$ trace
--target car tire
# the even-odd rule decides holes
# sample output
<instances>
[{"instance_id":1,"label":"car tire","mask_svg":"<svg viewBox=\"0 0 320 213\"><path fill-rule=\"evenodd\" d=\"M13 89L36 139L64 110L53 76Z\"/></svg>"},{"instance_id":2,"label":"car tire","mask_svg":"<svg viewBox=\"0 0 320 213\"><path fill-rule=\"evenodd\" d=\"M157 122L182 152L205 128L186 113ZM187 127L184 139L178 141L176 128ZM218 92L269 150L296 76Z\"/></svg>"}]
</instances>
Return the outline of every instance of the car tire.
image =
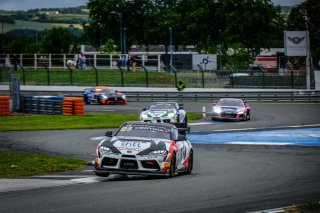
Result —
<instances>
[{"instance_id":1,"label":"car tire","mask_svg":"<svg viewBox=\"0 0 320 213\"><path fill-rule=\"evenodd\" d=\"M186 172L186 174L191 174L193 169L193 152L191 149L189 156L189 161L188 166Z\"/></svg>"},{"instance_id":2,"label":"car tire","mask_svg":"<svg viewBox=\"0 0 320 213\"><path fill-rule=\"evenodd\" d=\"M170 163L169 173L168 176L169 178L173 178L174 177L176 168L175 169L176 165L176 156L174 152Z\"/></svg>"},{"instance_id":3,"label":"car tire","mask_svg":"<svg viewBox=\"0 0 320 213\"><path fill-rule=\"evenodd\" d=\"M246 120L250 120L251 119L250 112L246 114Z\"/></svg>"},{"instance_id":4,"label":"car tire","mask_svg":"<svg viewBox=\"0 0 320 213\"><path fill-rule=\"evenodd\" d=\"M101 177L107 177L111 174L109 173L99 173L95 172L95 175Z\"/></svg>"}]
</instances>

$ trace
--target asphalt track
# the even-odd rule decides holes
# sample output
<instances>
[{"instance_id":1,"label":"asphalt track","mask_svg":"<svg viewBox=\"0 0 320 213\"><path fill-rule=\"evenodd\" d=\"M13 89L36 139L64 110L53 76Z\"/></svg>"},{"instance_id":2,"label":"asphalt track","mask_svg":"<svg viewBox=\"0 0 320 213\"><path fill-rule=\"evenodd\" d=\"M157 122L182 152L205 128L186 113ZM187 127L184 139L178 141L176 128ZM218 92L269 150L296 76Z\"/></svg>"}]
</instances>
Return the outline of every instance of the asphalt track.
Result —
<instances>
[{"instance_id":1,"label":"asphalt track","mask_svg":"<svg viewBox=\"0 0 320 213\"><path fill-rule=\"evenodd\" d=\"M252 120L245 122L213 122L207 117L191 125L190 141L194 140L194 171L192 175L182 175L172 179L131 176L127 178L119 175L113 175L108 178L100 178L93 176L91 166L83 170L26 178L13 181L0 178L0 212L246 212L281 207L303 202L320 201L320 151L319 142L320 104L273 104L269 103L265 104L251 104L252 110ZM106 129L84 130L0 132L0 148L50 153L80 158L86 160L91 160L96 145ZM86 106L86 111L99 111L103 113L137 113L148 103L130 103L124 106ZM230 140L246 142L269 142L280 136L282 141L288 140L301 142L313 140L313 144L281 144L265 145L222 144L223 140ZM202 112L202 106L206 107L208 113L212 103L185 103L186 110L190 112ZM313 128L299 128L305 126ZM208 133L212 140L208 140ZM230 128L231 132L225 133ZM301 139L301 135L307 138ZM271 133L272 137L266 134Z\"/></svg>"}]
</instances>

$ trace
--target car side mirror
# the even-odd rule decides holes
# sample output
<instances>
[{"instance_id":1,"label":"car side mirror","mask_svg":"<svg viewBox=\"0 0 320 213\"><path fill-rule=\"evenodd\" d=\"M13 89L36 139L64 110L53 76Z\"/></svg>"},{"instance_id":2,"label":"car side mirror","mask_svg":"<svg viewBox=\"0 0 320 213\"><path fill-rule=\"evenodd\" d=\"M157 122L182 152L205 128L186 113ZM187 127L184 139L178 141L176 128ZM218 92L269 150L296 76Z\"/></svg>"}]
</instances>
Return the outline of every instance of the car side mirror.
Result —
<instances>
[{"instance_id":1,"label":"car side mirror","mask_svg":"<svg viewBox=\"0 0 320 213\"><path fill-rule=\"evenodd\" d=\"M114 132L110 131L107 131L105 134L105 136L110 137L112 137L112 133Z\"/></svg>"},{"instance_id":2,"label":"car side mirror","mask_svg":"<svg viewBox=\"0 0 320 213\"><path fill-rule=\"evenodd\" d=\"M143 108L142 111L146 111L146 108Z\"/></svg>"},{"instance_id":3,"label":"car side mirror","mask_svg":"<svg viewBox=\"0 0 320 213\"><path fill-rule=\"evenodd\" d=\"M180 135L179 133L177 141L183 141L187 140L187 139L186 135Z\"/></svg>"}]
</instances>

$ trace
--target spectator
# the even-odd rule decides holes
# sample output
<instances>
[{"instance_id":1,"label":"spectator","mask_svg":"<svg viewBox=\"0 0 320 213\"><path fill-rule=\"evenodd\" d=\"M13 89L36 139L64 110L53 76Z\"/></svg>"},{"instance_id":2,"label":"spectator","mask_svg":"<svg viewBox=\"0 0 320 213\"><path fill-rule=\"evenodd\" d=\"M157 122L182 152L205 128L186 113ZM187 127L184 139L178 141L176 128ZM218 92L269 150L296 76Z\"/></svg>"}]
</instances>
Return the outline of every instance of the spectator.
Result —
<instances>
[{"instance_id":1,"label":"spectator","mask_svg":"<svg viewBox=\"0 0 320 213\"><path fill-rule=\"evenodd\" d=\"M133 72L137 71L136 70L136 63L137 65L136 56L134 55L131 57L132 71Z\"/></svg>"},{"instance_id":2,"label":"spectator","mask_svg":"<svg viewBox=\"0 0 320 213\"><path fill-rule=\"evenodd\" d=\"M86 56L82 53L80 53L79 58L79 68L82 69L86 68Z\"/></svg>"},{"instance_id":3,"label":"spectator","mask_svg":"<svg viewBox=\"0 0 320 213\"><path fill-rule=\"evenodd\" d=\"M177 85L177 90L179 91L183 91L185 88L185 86L183 82L181 81L179 81Z\"/></svg>"},{"instance_id":4,"label":"spectator","mask_svg":"<svg viewBox=\"0 0 320 213\"><path fill-rule=\"evenodd\" d=\"M132 71L130 69L132 61L131 62L131 58L132 60L131 55L128 55L127 61L126 62L127 70L130 71Z\"/></svg>"},{"instance_id":5,"label":"spectator","mask_svg":"<svg viewBox=\"0 0 320 213\"><path fill-rule=\"evenodd\" d=\"M15 52L12 57L12 63L14 67L14 70L17 71L17 68L19 64L19 59L17 54Z\"/></svg>"}]
</instances>

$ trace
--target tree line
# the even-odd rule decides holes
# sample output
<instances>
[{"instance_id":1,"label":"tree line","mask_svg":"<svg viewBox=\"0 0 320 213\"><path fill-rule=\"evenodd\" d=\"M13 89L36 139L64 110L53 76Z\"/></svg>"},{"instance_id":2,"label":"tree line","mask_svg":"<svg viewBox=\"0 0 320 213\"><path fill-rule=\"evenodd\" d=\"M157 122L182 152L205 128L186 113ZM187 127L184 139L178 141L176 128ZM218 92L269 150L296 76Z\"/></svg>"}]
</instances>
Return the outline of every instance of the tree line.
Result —
<instances>
[{"instance_id":1,"label":"tree line","mask_svg":"<svg viewBox=\"0 0 320 213\"><path fill-rule=\"evenodd\" d=\"M276 6L269 0L247 0L243 1L233 0L115 0L90 0L87 5L89 12L89 22L83 23L84 33L81 37L75 37L71 29L57 28L43 32L39 38L38 52L63 53L70 51L70 45L75 46L79 44L90 44L98 48L107 43L109 48L113 40L120 53L125 31L126 33L126 42L128 47L132 44L138 44L147 46L164 44L168 51L169 41L170 27L174 49L180 45L195 45L199 53L215 53L222 56L223 63L232 63L231 57L237 57L244 63L240 66L247 66L254 57L259 53L261 48L283 47L283 30L310 30L311 53L315 62L320 60L320 29L316 27L320 22L320 0L307 0L291 9L289 14L284 14L280 6ZM302 11L308 16L306 20ZM28 48L20 48L22 52Z\"/></svg>"}]
</instances>

